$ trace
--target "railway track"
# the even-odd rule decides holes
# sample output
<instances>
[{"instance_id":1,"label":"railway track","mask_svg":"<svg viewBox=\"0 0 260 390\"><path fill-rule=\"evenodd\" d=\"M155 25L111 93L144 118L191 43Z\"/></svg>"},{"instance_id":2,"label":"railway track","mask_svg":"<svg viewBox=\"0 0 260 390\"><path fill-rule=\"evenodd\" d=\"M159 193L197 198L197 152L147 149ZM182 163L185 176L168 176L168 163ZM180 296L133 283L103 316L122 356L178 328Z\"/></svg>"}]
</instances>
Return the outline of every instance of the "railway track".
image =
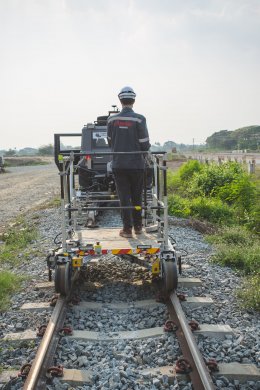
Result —
<instances>
[{"instance_id":1,"label":"railway track","mask_svg":"<svg viewBox=\"0 0 260 390\"><path fill-rule=\"evenodd\" d=\"M202 310L205 305L214 303L200 297L186 297L174 293L169 296L163 295L157 282L153 282L148 272L137 265L113 256L105 259L98 259L89 265L89 270L76 281L72 296L66 300L59 297L37 353L34 359L28 377L25 372L23 380L13 381L14 385L10 384L9 389L110 389L157 389L218 389L223 377L233 378L234 386L243 386L242 382L249 378L257 380L257 372L251 366L251 376L243 376L242 365L228 372L228 365L219 365L219 370L212 379L196 341L206 334L208 338L219 337L226 341L232 332L229 328L227 333L223 329L213 330L202 325L192 333L186 317L195 309ZM199 280L180 279L180 290L196 289ZM42 291L53 288L51 283L37 286ZM37 335L26 336L23 331L23 340L34 340ZM27 306L22 309L36 310L36 305ZM209 361L211 368L216 368L215 362ZM39 306L46 307L42 301ZM225 387L229 389L244 387ZM109 272L114 275L112 281ZM65 327L61 334L60 330Z\"/></svg>"},{"instance_id":2,"label":"railway track","mask_svg":"<svg viewBox=\"0 0 260 390\"><path fill-rule=\"evenodd\" d=\"M27 389L67 390L71 389L98 390L115 389L129 390L161 389L180 390L226 389L257 390L259 373L255 366L223 364L226 360L245 363L248 356L253 362L258 360L247 351L233 356L232 346L241 345L242 339L234 340L233 330L224 321L223 311L218 310L220 325L215 316L207 316L206 305L214 305L213 300L203 293L200 280L188 278L179 279L179 287L176 293L178 280L177 269L179 259L169 227L167 188L167 166L164 152L149 153L141 151L128 152L132 154L146 154L150 162L145 171L142 205L118 206L115 184L111 169L110 157L124 152L118 152L81 149L66 151L61 150L61 137L73 134L55 134L55 160L60 176L61 192L60 227L54 227L56 249L50 251L47 260L49 278L55 269L54 282L35 287L41 291L41 302L27 302L19 311L50 310L49 302L44 301L55 291L61 293L52 298L53 312L47 316L49 321L40 325L39 330L27 328L27 323L5 324L8 330L15 326L16 333L7 332L3 340L6 348L8 343L22 342L21 346L16 346L16 363L23 362L18 376L7 383L3 388L12 390ZM111 223L111 216L125 209L141 212L144 230L126 239L119 234L119 228ZM84 135L88 137L87 147L95 146L98 138L106 136L106 123L97 121L76 134L84 140ZM197 253L194 249L195 241L191 247L194 257L184 270L184 274L192 266L191 275L197 271L195 266ZM12 354L7 347L4 351L10 368ZM203 321L200 325L193 319L193 310ZM107 211L110 215L106 226L104 215ZM102 214L102 222L97 227L97 218ZM210 340L214 340L213 345L209 350ZM53 215L49 226L55 223ZM206 291L209 285L205 277ZM29 298L34 295L28 290ZM183 238L185 244L189 236ZM257 349L251 345L252 351Z\"/></svg>"}]
</instances>

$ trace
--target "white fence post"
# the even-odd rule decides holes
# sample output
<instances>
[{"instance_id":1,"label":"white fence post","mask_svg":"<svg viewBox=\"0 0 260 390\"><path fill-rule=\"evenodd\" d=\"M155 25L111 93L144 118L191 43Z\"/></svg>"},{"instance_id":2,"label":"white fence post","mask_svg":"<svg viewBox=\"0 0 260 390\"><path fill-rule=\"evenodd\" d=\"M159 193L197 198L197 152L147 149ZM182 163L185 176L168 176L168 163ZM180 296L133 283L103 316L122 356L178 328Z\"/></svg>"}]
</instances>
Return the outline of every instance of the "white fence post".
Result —
<instances>
[{"instance_id":1,"label":"white fence post","mask_svg":"<svg viewBox=\"0 0 260 390\"><path fill-rule=\"evenodd\" d=\"M249 174L254 174L255 172L255 166L256 164L254 159L251 160L253 161L249 161L249 165L248 170Z\"/></svg>"}]
</instances>

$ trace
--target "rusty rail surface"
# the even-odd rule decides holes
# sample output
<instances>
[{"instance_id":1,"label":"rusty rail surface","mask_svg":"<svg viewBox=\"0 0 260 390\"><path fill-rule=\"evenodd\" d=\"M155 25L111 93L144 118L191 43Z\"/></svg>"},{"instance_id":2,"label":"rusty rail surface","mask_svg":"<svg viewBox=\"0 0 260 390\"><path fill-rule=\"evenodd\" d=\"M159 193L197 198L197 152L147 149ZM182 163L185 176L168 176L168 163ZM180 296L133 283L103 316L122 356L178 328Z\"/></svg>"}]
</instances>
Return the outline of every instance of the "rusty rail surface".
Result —
<instances>
[{"instance_id":1,"label":"rusty rail surface","mask_svg":"<svg viewBox=\"0 0 260 390\"><path fill-rule=\"evenodd\" d=\"M187 321L178 298L174 291L170 296L167 305L168 310L171 320L176 324L177 328L176 334L184 357L190 364L191 368L189 375L193 385L194 390L214 390L215 388L214 384L210 375L209 371L199 350L196 342L189 325Z\"/></svg>"},{"instance_id":2,"label":"rusty rail surface","mask_svg":"<svg viewBox=\"0 0 260 390\"><path fill-rule=\"evenodd\" d=\"M46 390L46 375L47 369L51 366L52 362L60 337L59 332L62 327L65 320L66 314L66 308L67 302L70 300L73 293L73 286L75 282L79 277L79 273L80 272L76 271L72 279L72 284L70 292L67 297L59 296L50 319L42 340L38 349L27 377L22 390Z\"/></svg>"},{"instance_id":3,"label":"rusty rail surface","mask_svg":"<svg viewBox=\"0 0 260 390\"><path fill-rule=\"evenodd\" d=\"M59 329L62 328L66 313L66 298L62 297L59 297L52 314L42 340L39 347L31 368L23 388L25 390L40 390L46 388L46 378L45 374L47 369L50 365L50 362L57 345L59 338Z\"/></svg>"}]
</instances>

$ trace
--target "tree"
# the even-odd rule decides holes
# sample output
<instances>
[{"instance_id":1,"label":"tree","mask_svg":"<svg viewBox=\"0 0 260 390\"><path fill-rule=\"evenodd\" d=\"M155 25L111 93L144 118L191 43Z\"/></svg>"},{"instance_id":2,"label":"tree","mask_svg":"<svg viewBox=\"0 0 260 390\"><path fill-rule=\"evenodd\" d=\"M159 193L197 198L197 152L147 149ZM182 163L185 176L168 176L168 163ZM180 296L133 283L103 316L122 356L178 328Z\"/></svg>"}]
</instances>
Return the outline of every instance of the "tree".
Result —
<instances>
[{"instance_id":1,"label":"tree","mask_svg":"<svg viewBox=\"0 0 260 390\"><path fill-rule=\"evenodd\" d=\"M39 155L53 155L54 153L54 148L52 144L50 144L43 146L39 147L38 152Z\"/></svg>"},{"instance_id":2,"label":"tree","mask_svg":"<svg viewBox=\"0 0 260 390\"><path fill-rule=\"evenodd\" d=\"M14 149L10 149L7 151L5 151L4 156L7 157L11 157L16 155L16 150Z\"/></svg>"},{"instance_id":3,"label":"tree","mask_svg":"<svg viewBox=\"0 0 260 390\"><path fill-rule=\"evenodd\" d=\"M216 132L206 139L207 146L210 148L215 149L229 150L246 149L256 150L258 147L260 139L260 126L255 125L253 126L249 126L237 129L233 131L226 130L222 130L218 132Z\"/></svg>"},{"instance_id":4,"label":"tree","mask_svg":"<svg viewBox=\"0 0 260 390\"><path fill-rule=\"evenodd\" d=\"M177 144L175 142L171 141L166 141L163 145L163 150L170 151L175 148L176 149Z\"/></svg>"}]
</instances>

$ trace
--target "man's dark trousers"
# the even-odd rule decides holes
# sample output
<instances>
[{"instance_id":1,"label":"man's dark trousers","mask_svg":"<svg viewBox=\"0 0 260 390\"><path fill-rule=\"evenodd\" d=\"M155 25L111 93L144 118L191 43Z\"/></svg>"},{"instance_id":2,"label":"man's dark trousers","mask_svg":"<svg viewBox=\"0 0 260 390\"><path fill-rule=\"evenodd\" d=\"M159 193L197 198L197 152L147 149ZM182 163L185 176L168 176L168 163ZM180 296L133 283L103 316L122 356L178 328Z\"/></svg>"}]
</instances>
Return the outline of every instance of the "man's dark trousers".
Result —
<instances>
[{"instance_id":1,"label":"man's dark trousers","mask_svg":"<svg viewBox=\"0 0 260 390\"><path fill-rule=\"evenodd\" d=\"M135 170L127 169L114 169L113 171L116 183L117 191L121 206L142 206L142 195L144 174L144 170L140 169ZM133 225L136 228L140 228L142 225L141 209L140 211L128 209L123 209L125 210L121 210L121 214L123 222L124 229L128 228L132 228Z\"/></svg>"}]
</instances>

